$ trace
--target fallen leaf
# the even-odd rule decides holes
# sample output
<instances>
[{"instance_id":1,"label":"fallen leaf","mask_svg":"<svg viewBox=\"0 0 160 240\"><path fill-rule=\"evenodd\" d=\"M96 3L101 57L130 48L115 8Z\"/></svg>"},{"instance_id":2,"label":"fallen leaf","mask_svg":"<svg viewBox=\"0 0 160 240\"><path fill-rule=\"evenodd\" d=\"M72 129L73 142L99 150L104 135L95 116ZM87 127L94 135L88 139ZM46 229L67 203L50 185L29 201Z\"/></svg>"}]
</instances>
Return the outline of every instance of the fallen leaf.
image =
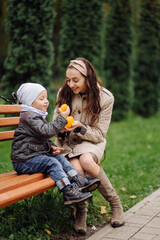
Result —
<instances>
[{"instance_id":1,"label":"fallen leaf","mask_svg":"<svg viewBox=\"0 0 160 240\"><path fill-rule=\"evenodd\" d=\"M121 188L122 191L126 191L126 188L124 187Z\"/></svg>"},{"instance_id":2,"label":"fallen leaf","mask_svg":"<svg viewBox=\"0 0 160 240\"><path fill-rule=\"evenodd\" d=\"M106 207L105 206L101 206L100 208L101 214L103 214L108 213L106 211Z\"/></svg>"},{"instance_id":3,"label":"fallen leaf","mask_svg":"<svg viewBox=\"0 0 160 240\"><path fill-rule=\"evenodd\" d=\"M92 229L93 230L95 231L97 229L93 224Z\"/></svg>"},{"instance_id":4,"label":"fallen leaf","mask_svg":"<svg viewBox=\"0 0 160 240\"><path fill-rule=\"evenodd\" d=\"M133 199L137 197L138 196L132 195L131 194L130 198Z\"/></svg>"},{"instance_id":5,"label":"fallen leaf","mask_svg":"<svg viewBox=\"0 0 160 240\"><path fill-rule=\"evenodd\" d=\"M47 229L43 230L49 235L51 235L51 231L50 231Z\"/></svg>"},{"instance_id":6,"label":"fallen leaf","mask_svg":"<svg viewBox=\"0 0 160 240\"><path fill-rule=\"evenodd\" d=\"M128 208L129 207L126 203L124 206L124 207Z\"/></svg>"},{"instance_id":7,"label":"fallen leaf","mask_svg":"<svg viewBox=\"0 0 160 240\"><path fill-rule=\"evenodd\" d=\"M145 174L143 172L139 174L139 176L143 176Z\"/></svg>"}]
</instances>

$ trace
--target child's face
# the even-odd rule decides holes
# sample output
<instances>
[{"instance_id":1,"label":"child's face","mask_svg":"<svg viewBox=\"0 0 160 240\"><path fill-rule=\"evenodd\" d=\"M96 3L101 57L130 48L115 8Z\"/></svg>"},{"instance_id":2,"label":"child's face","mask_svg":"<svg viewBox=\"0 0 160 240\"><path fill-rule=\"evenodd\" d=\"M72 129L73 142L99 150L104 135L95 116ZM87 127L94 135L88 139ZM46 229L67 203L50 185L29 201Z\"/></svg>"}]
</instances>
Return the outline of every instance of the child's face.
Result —
<instances>
[{"instance_id":1,"label":"child's face","mask_svg":"<svg viewBox=\"0 0 160 240\"><path fill-rule=\"evenodd\" d=\"M31 106L40 110L44 112L46 112L49 105L49 102L47 98L47 90L46 92L45 90L41 92L34 101Z\"/></svg>"}]
</instances>

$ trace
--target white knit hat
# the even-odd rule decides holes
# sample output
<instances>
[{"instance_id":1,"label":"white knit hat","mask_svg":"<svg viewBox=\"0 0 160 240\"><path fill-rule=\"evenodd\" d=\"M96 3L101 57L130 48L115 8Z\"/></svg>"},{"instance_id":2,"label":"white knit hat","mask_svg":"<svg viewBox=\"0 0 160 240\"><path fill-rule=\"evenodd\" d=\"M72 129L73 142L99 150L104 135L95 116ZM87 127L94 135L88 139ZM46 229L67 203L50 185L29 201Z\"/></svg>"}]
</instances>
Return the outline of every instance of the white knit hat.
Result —
<instances>
[{"instance_id":1,"label":"white knit hat","mask_svg":"<svg viewBox=\"0 0 160 240\"><path fill-rule=\"evenodd\" d=\"M31 105L37 97L42 91L46 90L43 86L37 83L25 83L21 85L17 91L17 96L18 102L23 104L26 105L31 106Z\"/></svg>"}]
</instances>

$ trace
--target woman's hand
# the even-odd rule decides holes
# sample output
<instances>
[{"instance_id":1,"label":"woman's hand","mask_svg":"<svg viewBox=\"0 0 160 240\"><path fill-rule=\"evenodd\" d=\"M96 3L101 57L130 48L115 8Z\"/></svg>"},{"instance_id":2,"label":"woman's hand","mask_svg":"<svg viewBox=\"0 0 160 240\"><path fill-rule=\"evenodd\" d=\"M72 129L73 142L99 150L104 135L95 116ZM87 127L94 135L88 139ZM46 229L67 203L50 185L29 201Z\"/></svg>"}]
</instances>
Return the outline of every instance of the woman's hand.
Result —
<instances>
[{"instance_id":1,"label":"woman's hand","mask_svg":"<svg viewBox=\"0 0 160 240\"><path fill-rule=\"evenodd\" d=\"M62 132L67 132L72 131L77 128L81 128L82 127L82 123L76 120L76 122L75 120L73 124L72 124L71 128L64 127L61 132L64 131Z\"/></svg>"},{"instance_id":2,"label":"woman's hand","mask_svg":"<svg viewBox=\"0 0 160 240\"><path fill-rule=\"evenodd\" d=\"M59 147L51 145L52 150L52 154L55 155L57 155L64 151L64 148Z\"/></svg>"}]
</instances>

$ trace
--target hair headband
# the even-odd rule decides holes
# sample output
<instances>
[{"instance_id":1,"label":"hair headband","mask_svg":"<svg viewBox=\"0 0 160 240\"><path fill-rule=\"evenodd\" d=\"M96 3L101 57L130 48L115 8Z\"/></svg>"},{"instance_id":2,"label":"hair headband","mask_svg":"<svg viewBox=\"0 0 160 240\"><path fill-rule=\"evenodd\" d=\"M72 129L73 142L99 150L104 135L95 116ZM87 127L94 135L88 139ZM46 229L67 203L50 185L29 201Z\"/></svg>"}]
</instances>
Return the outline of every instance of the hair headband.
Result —
<instances>
[{"instance_id":1,"label":"hair headband","mask_svg":"<svg viewBox=\"0 0 160 240\"><path fill-rule=\"evenodd\" d=\"M69 66L67 67L72 66L85 76L87 77L87 69L85 63L81 60L80 60L74 59L76 60L71 60Z\"/></svg>"}]
</instances>

